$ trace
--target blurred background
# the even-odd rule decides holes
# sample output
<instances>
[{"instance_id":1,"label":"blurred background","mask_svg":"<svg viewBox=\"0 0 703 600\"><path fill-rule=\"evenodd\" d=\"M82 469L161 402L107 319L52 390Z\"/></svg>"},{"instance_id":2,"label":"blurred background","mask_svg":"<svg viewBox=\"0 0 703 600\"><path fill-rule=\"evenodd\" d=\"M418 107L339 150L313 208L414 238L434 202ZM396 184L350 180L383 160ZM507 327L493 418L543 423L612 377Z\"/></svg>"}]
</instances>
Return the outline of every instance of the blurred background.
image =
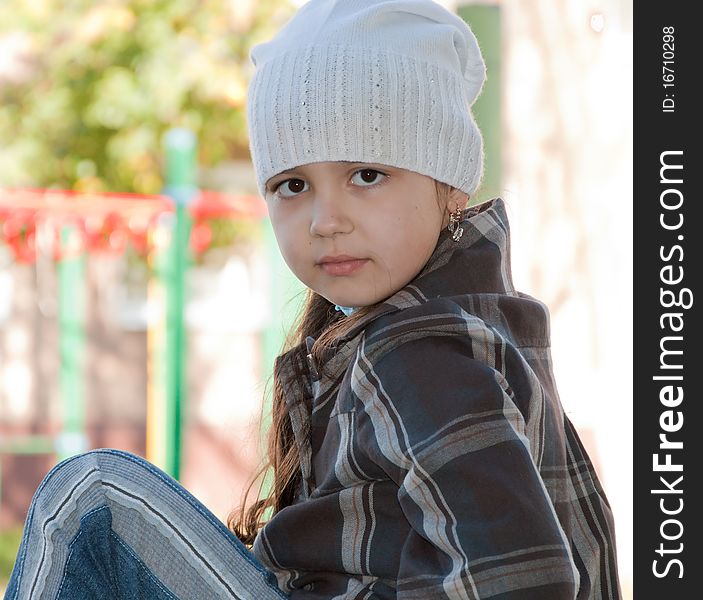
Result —
<instances>
[{"instance_id":1,"label":"blurred background","mask_svg":"<svg viewBox=\"0 0 703 600\"><path fill-rule=\"evenodd\" d=\"M0 4L0 591L11 570L24 519L35 487L58 460L89 448L111 446L142 454L178 478L222 520L240 502L242 489L259 463L271 366L302 299L302 289L279 256L249 160L245 113L250 47L273 36L304 0L10 0ZM488 79L475 110L486 144L486 178L473 203L502 195L511 217L513 274L517 288L544 301L551 310L554 368L563 404L595 462L615 515L621 577L626 599L632 597L632 9L631 0L506 0L489 2L440 2L470 22L487 61Z\"/></svg>"}]
</instances>

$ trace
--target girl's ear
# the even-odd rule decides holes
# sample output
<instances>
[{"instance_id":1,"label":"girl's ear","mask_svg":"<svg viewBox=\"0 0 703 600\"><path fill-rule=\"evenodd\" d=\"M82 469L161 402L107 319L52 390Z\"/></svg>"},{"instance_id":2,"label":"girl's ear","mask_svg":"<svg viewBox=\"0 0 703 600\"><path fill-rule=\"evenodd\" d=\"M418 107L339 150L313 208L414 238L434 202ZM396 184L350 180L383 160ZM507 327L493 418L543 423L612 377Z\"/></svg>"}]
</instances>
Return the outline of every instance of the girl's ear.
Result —
<instances>
[{"instance_id":1,"label":"girl's ear","mask_svg":"<svg viewBox=\"0 0 703 600\"><path fill-rule=\"evenodd\" d=\"M447 208L450 212L454 212L458 208L464 209L467 206L469 198L468 194L457 188L451 188L448 196L447 203Z\"/></svg>"}]
</instances>

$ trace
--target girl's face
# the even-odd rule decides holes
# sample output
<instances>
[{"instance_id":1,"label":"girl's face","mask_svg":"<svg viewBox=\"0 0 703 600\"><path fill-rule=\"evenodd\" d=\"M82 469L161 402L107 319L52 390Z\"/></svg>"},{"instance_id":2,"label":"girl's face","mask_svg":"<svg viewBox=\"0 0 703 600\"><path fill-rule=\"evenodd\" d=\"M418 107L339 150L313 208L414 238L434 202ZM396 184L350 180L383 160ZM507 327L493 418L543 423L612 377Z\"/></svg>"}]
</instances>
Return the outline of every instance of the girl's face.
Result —
<instances>
[{"instance_id":1,"label":"girl's face","mask_svg":"<svg viewBox=\"0 0 703 600\"><path fill-rule=\"evenodd\" d=\"M306 285L333 303L343 306L359 307L382 301L409 283L424 266L435 248L440 231L448 222L447 208L438 202L434 179L406 170L377 164L346 162L323 162L305 165L285 171L271 178L266 184L266 198L274 231L284 259L295 275Z\"/></svg>"}]
</instances>

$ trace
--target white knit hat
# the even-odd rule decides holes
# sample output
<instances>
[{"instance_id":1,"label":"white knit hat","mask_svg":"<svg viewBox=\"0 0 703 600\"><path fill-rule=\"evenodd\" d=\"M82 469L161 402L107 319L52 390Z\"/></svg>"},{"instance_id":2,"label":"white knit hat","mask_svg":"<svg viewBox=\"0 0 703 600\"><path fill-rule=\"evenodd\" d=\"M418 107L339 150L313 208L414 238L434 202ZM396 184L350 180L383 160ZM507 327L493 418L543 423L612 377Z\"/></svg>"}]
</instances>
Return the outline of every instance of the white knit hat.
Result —
<instances>
[{"instance_id":1,"label":"white knit hat","mask_svg":"<svg viewBox=\"0 0 703 600\"><path fill-rule=\"evenodd\" d=\"M347 161L377 163L410 170L439 180L472 195L478 187L483 173L483 141L470 110L485 81L485 66L475 36L463 20L430 0L309 0L271 41L253 47L250 58L257 68L249 87L247 112L251 153L260 192L264 196L266 181L281 171L305 164L326 161Z\"/></svg>"}]
</instances>

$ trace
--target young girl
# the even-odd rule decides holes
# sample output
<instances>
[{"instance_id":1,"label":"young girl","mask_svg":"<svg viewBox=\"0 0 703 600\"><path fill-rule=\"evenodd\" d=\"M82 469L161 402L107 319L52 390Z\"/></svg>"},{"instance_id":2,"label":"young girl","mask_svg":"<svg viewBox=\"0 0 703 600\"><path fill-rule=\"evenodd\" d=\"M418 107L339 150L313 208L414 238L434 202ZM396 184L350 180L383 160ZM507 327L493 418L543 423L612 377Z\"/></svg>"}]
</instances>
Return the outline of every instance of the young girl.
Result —
<instances>
[{"instance_id":1,"label":"young girl","mask_svg":"<svg viewBox=\"0 0 703 600\"><path fill-rule=\"evenodd\" d=\"M499 199L466 209L482 175L482 140L469 108L482 88L486 70L475 37L462 20L429 0L310 0L274 39L252 50L256 71L250 87L248 116L253 163L282 254L290 268L310 290L292 345L276 361L274 403L268 455L275 479L270 495L233 514L229 523L237 539L177 483L138 457L114 450L99 450L67 460L49 474L35 495L7 598L292 598L296 600L417 599L583 600L620 598L611 512L592 465L559 401L552 374L547 307L512 287L509 257L509 231L504 203Z\"/></svg>"}]
</instances>

